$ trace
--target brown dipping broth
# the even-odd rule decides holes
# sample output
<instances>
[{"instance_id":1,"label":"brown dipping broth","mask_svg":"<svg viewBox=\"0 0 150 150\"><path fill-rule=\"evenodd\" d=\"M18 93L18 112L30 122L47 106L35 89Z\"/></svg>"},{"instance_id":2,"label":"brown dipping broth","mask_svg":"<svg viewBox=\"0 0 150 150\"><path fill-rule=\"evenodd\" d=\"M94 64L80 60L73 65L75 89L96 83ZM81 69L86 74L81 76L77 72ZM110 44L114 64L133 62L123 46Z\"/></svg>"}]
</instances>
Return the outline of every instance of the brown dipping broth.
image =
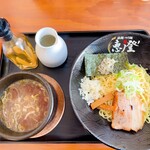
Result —
<instances>
[{"instance_id":1,"label":"brown dipping broth","mask_svg":"<svg viewBox=\"0 0 150 150\"><path fill-rule=\"evenodd\" d=\"M6 127L13 131L18 132L27 132L32 130L38 127L41 123L48 112L48 92L47 92L45 87L40 83L36 81L29 79L23 79L13 83L9 86L7 88L3 93L1 97L2 103L0 107L0 117L1 121L5 124Z\"/></svg>"}]
</instances>

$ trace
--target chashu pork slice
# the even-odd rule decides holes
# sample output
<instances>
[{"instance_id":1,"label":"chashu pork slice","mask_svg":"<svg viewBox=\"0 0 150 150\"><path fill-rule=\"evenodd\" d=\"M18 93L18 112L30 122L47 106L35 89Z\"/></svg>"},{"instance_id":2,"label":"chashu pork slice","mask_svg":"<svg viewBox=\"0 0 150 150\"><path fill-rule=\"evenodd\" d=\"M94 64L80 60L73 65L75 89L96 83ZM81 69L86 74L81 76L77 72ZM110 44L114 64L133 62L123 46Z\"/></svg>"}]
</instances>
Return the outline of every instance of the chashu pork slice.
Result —
<instances>
[{"instance_id":1,"label":"chashu pork slice","mask_svg":"<svg viewBox=\"0 0 150 150\"><path fill-rule=\"evenodd\" d=\"M122 129L123 130L130 131L132 130L136 132L141 129L142 129L145 121L143 108L142 106L142 102L141 102L139 97L137 96L133 96L132 98L128 99L127 100L126 96L124 92L115 92L114 105L113 103L115 110L113 111L112 120L112 125L111 123L112 128L120 130Z\"/></svg>"}]
</instances>

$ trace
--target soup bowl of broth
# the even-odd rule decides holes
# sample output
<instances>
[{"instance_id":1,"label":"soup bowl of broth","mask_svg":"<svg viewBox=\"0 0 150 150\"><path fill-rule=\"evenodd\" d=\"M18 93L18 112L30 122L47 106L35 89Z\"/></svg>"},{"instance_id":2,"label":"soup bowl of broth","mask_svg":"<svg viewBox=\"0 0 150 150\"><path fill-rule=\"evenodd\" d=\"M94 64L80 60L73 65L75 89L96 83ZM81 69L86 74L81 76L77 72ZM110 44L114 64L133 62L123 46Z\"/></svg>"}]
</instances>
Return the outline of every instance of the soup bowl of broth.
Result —
<instances>
[{"instance_id":1,"label":"soup bowl of broth","mask_svg":"<svg viewBox=\"0 0 150 150\"><path fill-rule=\"evenodd\" d=\"M10 140L14 140L14 141L27 139L35 135L41 131L53 117L54 113L54 101L52 89L49 83L43 78L39 75L35 73L29 72L18 72L7 75L0 80L0 136L5 139Z\"/></svg>"}]
</instances>

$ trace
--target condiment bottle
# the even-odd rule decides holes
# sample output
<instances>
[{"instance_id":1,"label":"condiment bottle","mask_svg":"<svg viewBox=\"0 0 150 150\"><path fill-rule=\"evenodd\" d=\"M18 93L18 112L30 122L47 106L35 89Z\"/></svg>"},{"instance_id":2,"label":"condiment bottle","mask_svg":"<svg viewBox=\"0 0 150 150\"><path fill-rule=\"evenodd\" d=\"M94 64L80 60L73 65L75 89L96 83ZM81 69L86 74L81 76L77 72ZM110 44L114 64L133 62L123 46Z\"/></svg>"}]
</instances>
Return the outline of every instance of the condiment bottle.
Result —
<instances>
[{"instance_id":1,"label":"condiment bottle","mask_svg":"<svg viewBox=\"0 0 150 150\"><path fill-rule=\"evenodd\" d=\"M5 18L0 18L0 36L2 39L2 44L3 52L7 58L11 61L18 67L22 70L32 69L37 67L38 65L38 60L35 52L32 46L25 35L23 34L19 34L17 35L13 34L11 30L10 31L10 26L8 22Z\"/></svg>"}]
</instances>

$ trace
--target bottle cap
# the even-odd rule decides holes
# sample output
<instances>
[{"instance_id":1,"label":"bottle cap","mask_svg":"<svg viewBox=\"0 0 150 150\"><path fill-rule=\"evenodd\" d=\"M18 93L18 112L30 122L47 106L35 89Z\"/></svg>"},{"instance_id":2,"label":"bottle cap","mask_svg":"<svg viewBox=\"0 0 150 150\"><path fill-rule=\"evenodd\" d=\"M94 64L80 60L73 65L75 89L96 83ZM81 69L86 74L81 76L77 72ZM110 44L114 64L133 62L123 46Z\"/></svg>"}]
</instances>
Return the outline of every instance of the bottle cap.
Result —
<instances>
[{"instance_id":1,"label":"bottle cap","mask_svg":"<svg viewBox=\"0 0 150 150\"><path fill-rule=\"evenodd\" d=\"M10 29L10 25L6 19L4 18L0 18L0 37L1 37L6 41L7 41L11 40L13 35L12 34L11 30Z\"/></svg>"}]
</instances>

